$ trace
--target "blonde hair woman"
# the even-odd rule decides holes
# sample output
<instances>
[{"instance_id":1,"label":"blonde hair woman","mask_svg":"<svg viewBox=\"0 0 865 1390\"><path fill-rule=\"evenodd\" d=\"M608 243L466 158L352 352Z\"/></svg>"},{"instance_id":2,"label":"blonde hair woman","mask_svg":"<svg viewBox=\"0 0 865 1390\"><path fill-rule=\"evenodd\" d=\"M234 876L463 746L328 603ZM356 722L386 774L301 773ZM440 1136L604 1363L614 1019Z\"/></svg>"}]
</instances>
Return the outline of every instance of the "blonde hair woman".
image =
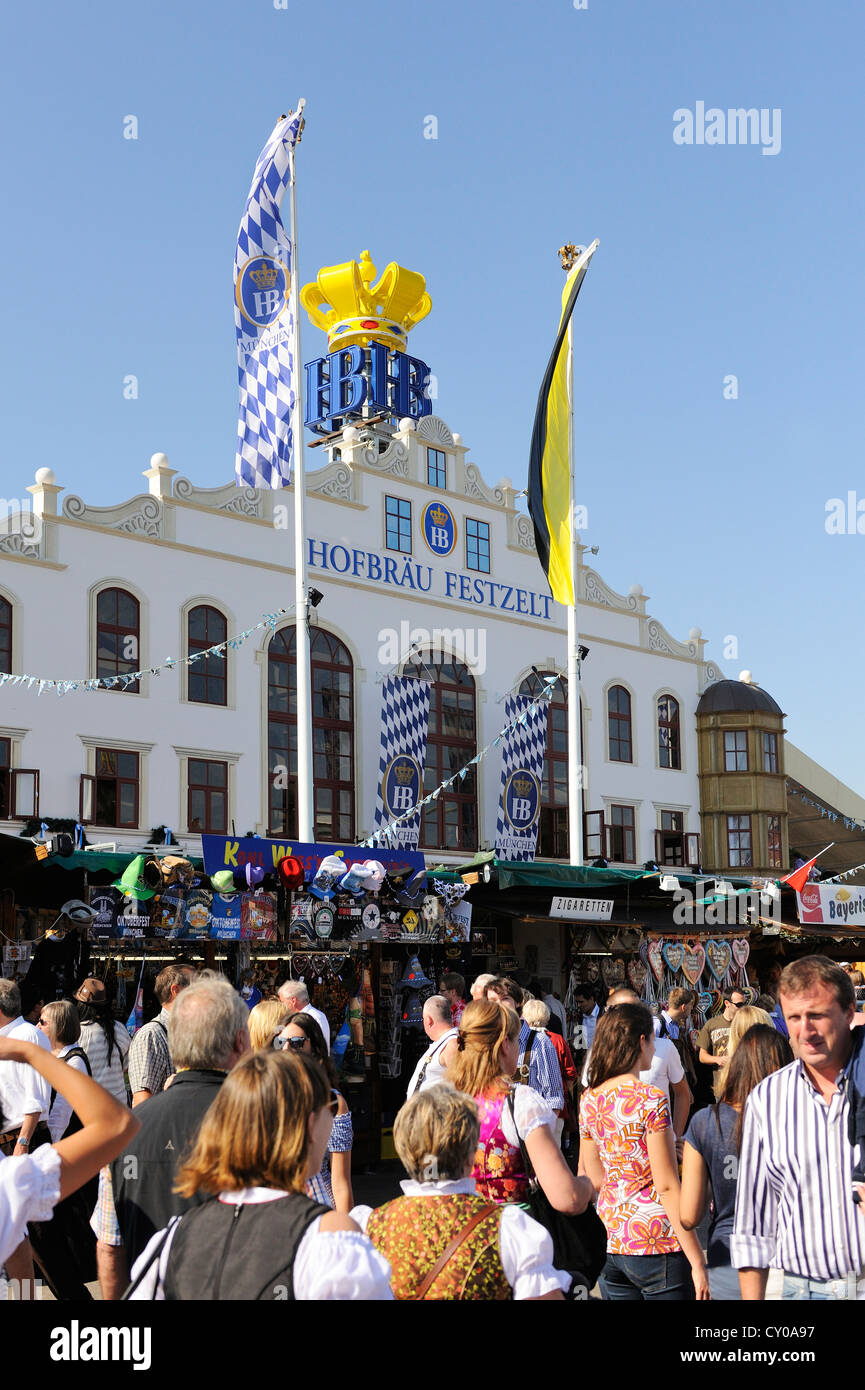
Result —
<instances>
[{"instance_id":1,"label":"blonde hair woman","mask_svg":"<svg viewBox=\"0 0 865 1390\"><path fill-rule=\"evenodd\" d=\"M194 1208L155 1235L133 1269L132 1299L232 1301L390 1300L389 1268L349 1216L320 1206L305 1195L305 1183L320 1169L332 1127L336 1104L331 1098L329 1081L318 1062L288 1049L248 1053L229 1074L203 1120L192 1153L178 1171L175 1190L187 1198L206 1194L217 1198Z\"/></svg>"},{"instance_id":2,"label":"blonde hair woman","mask_svg":"<svg viewBox=\"0 0 865 1390\"><path fill-rule=\"evenodd\" d=\"M476 1192L471 1173L481 1127L475 1102L442 1082L416 1093L398 1113L394 1126L394 1145L409 1178L401 1184L404 1196L377 1209L359 1207L352 1213L392 1268L391 1285L396 1300L561 1300L570 1278L553 1267L553 1243L549 1233L517 1204L491 1205Z\"/></svg>"},{"instance_id":3,"label":"blonde hair woman","mask_svg":"<svg viewBox=\"0 0 865 1390\"><path fill-rule=\"evenodd\" d=\"M248 1026L251 1044L254 1051L272 1048L276 1037L284 1026L291 1011L277 998L258 1002L249 1012Z\"/></svg>"},{"instance_id":4,"label":"blonde hair woman","mask_svg":"<svg viewBox=\"0 0 865 1390\"><path fill-rule=\"evenodd\" d=\"M595 1196L590 1180L573 1176L554 1140L556 1116L542 1096L528 1086L512 1084L519 1053L520 1018L517 1013L490 999L473 1002L466 1007L459 1026L456 1054L446 1076L456 1089L474 1098L480 1115L479 1140L472 1172L480 1196L497 1203L526 1201L531 1174L525 1173L519 1144L522 1139L539 1184L553 1207L566 1214L581 1214Z\"/></svg>"},{"instance_id":5,"label":"blonde hair woman","mask_svg":"<svg viewBox=\"0 0 865 1390\"><path fill-rule=\"evenodd\" d=\"M750 1028L759 1025L773 1026L770 1016L761 1008L751 1005L746 1005L737 1009L731 1024L724 1063L718 1074L719 1096L723 1092L728 1080L730 1061L741 1041Z\"/></svg>"}]
</instances>

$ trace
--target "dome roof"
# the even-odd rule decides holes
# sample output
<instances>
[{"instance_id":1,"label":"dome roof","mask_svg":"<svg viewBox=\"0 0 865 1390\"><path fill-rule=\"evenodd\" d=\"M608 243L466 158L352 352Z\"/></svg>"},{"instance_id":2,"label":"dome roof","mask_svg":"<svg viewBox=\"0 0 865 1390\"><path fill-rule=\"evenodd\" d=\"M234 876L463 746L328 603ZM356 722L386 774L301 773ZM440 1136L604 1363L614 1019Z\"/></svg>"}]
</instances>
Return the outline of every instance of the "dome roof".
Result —
<instances>
[{"instance_id":1,"label":"dome roof","mask_svg":"<svg viewBox=\"0 0 865 1390\"><path fill-rule=\"evenodd\" d=\"M697 714L728 712L742 712L761 711L783 717L783 712L773 698L765 691L755 684L739 680L720 680L709 686L702 695L697 707Z\"/></svg>"}]
</instances>

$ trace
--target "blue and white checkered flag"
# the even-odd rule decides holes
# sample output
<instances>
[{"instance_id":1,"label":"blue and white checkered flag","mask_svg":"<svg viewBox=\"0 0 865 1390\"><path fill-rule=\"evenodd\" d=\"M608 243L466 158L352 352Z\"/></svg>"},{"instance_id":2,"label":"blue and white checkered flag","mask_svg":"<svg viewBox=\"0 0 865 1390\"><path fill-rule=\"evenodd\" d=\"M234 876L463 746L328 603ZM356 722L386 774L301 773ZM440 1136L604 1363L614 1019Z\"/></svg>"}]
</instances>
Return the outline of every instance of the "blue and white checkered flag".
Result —
<instances>
[{"instance_id":1,"label":"blue and white checkered flag","mask_svg":"<svg viewBox=\"0 0 865 1390\"><path fill-rule=\"evenodd\" d=\"M505 702L506 724L516 721L509 731L503 752L502 787L496 829L496 856L505 860L533 860L535 856L539 822L548 711L548 704L544 700L512 695Z\"/></svg>"},{"instance_id":2,"label":"blue and white checkered flag","mask_svg":"<svg viewBox=\"0 0 865 1390\"><path fill-rule=\"evenodd\" d=\"M373 828L379 829L410 811L422 799L430 701L430 685L427 681L388 675L383 681L379 779ZM416 850L418 843L422 811L415 814L402 821L387 835L386 842L396 848Z\"/></svg>"},{"instance_id":3,"label":"blue and white checkered flag","mask_svg":"<svg viewBox=\"0 0 865 1390\"><path fill-rule=\"evenodd\" d=\"M302 111L280 119L258 158L238 236L234 272L235 306L240 400L236 462L236 484L258 488L278 488L290 485L293 447L291 415L295 399L297 365L293 360L294 321L289 302L290 275L294 272L294 247L282 224L280 207L291 176L291 157L302 126Z\"/></svg>"}]
</instances>

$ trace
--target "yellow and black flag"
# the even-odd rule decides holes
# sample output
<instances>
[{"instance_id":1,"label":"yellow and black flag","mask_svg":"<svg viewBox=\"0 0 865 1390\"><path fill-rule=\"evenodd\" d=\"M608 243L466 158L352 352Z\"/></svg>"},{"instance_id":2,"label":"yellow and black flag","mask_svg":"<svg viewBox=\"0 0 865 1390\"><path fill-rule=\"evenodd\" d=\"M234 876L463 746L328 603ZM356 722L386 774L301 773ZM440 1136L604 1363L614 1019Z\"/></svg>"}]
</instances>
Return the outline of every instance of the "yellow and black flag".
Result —
<instances>
[{"instance_id":1,"label":"yellow and black flag","mask_svg":"<svg viewBox=\"0 0 865 1390\"><path fill-rule=\"evenodd\" d=\"M536 548L555 600L570 607L574 602L569 495L569 411L567 381L568 371L568 325L592 255L597 246L597 241L575 262L567 278L562 295L562 310L556 342L546 368L538 398L531 442L528 485L528 509L534 525Z\"/></svg>"}]
</instances>

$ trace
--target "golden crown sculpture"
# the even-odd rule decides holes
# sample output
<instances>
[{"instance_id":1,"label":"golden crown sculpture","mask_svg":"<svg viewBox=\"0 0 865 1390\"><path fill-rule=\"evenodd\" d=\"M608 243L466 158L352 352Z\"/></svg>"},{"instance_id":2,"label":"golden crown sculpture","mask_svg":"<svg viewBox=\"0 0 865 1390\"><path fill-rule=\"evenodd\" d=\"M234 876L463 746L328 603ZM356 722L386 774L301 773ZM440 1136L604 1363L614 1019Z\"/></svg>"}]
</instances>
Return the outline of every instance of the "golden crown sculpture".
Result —
<instances>
[{"instance_id":1,"label":"golden crown sculpture","mask_svg":"<svg viewBox=\"0 0 865 1390\"><path fill-rule=\"evenodd\" d=\"M394 774L397 781L402 784L407 784L412 781L414 774L414 769L409 763L399 763L395 765Z\"/></svg>"},{"instance_id":2,"label":"golden crown sculpture","mask_svg":"<svg viewBox=\"0 0 865 1390\"><path fill-rule=\"evenodd\" d=\"M391 262L386 267L376 285L371 284L377 272L368 251L364 250L359 260L320 269L315 281L304 285L299 297L312 323L328 334L329 351L333 352L356 344L364 347L374 340L396 350L405 350L408 331L429 313L431 304L423 276Z\"/></svg>"},{"instance_id":3,"label":"golden crown sculpture","mask_svg":"<svg viewBox=\"0 0 865 1390\"><path fill-rule=\"evenodd\" d=\"M448 522L449 518L448 514L438 503L430 512L431 519L436 526L443 526Z\"/></svg>"},{"instance_id":4,"label":"golden crown sculpture","mask_svg":"<svg viewBox=\"0 0 865 1390\"><path fill-rule=\"evenodd\" d=\"M530 778L523 776L515 776L513 780L512 786L517 795L521 796L525 796L529 795L532 789L532 782Z\"/></svg>"}]
</instances>

